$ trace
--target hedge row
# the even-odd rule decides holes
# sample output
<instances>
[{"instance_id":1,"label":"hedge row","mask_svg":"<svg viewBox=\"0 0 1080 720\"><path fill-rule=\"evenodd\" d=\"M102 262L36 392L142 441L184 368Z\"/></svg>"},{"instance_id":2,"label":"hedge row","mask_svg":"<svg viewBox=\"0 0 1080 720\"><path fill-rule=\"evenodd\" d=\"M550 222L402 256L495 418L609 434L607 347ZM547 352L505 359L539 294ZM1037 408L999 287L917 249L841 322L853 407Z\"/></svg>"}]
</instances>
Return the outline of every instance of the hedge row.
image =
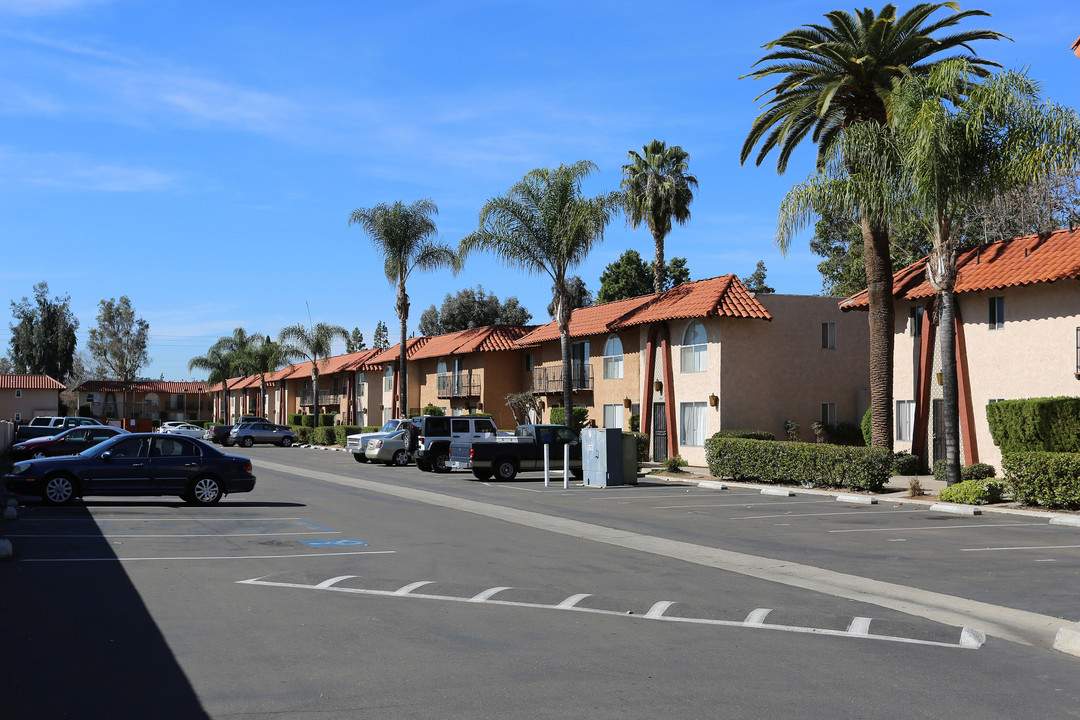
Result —
<instances>
[{"instance_id":1,"label":"hedge row","mask_svg":"<svg viewBox=\"0 0 1080 720\"><path fill-rule=\"evenodd\" d=\"M1080 453L1080 397L1057 397L1013 400L1005 400L989 404L986 409L987 420L994 443L1000 447L1002 452L1057 452Z\"/></svg>"},{"instance_id":2,"label":"hedge row","mask_svg":"<svg viewBox=\"0 0 1080 720\"><path fill-rule=\"evenodd\" d=\"M755 480L767 483L797 484L807 487L842 487L873 492L880 491L891 477L892 455L887 449L843 446L826 444L781 441L769 442L741 439L711 438L705 444L707 461L711 475L739 480Z\"/></svg>"},{"instance_id":3,"label":"hedge row","mask_svg":"<svg viewBox=\"0 0 1080 720\"><path fill-rule=\"evenodd\" d=\"M1005 489L1004 483L991 477L987 478L966 480L949 487L943 488L939 493L939 500L950 502L977 505L998 503L1002 501Z\"/></svg>"},{"instance_id":4,"label":"hedge row","mask_svg":"<svg viewBox=\"0 0 1080 720\"><path fill-rule=\"evenodd\" d=\"M727 430L720 430L711 437L716 438L742 439L763 440L773 441L777 439L772 432L744 429L729 429Z\"/></svg>"},{"instance_id":5,"label":"hedge row","mask_svg":"<svg viewBox=\"0 0 1080 720\"><path fill-rule=\"evenodd\" d=\"M623 432L624 437L629 435L635 439L636 447L637 459L639 463L646 462L649 460L650 447L649 446L649 437L639 432Z\"/></svg>"},{"instance_id":6,"label":"hedge row","mask_svg":"<svg viewBox=\"0 0 1080 720\"><path fill-rule=\"evenodd\" d=\"M1024 504L1073 510L1080 509L1080 453L1024 452L1003 453L1002 462L1006 482L1014 499Z\"/></svg>"}]
</instances>

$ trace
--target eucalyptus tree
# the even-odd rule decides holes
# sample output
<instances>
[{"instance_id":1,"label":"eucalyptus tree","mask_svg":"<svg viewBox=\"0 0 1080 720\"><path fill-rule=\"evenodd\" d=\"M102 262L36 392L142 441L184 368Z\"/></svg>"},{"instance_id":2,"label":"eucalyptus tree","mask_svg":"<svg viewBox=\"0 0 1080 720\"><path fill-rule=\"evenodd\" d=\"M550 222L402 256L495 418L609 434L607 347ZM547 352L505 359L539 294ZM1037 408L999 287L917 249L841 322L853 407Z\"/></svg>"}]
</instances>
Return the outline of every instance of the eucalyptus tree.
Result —
<instances>
[{"instance_id":1,"label":"eucalyptus tree","mask_svg":"<svg viewBox=\"0 0 1080 720\"><path fill-rule=\"evenodd\" d=\"M408 417L407 350L407 327L410 304L405 284L413 270L430 271L445 267L451 268L455 274L461 267L460 259L451 247L435 239L438 230L432 217L438 214L438 208L431 199L422 199L407 206L399 200L391 205L382 203L370 208L357 208L350 214L349 225L356 223L366 231L384 262L384 269L387 279L398 288L395 308L400 324L399 384L400 392L400 417Z\"/></svg>"},{"instance_id":2,"label":"eucalyptus tree","mask_svg":"<svg viewBox=\"0 0 1080 720\"><path fill-rule=\"evenodd\" d=\"M622 208L623 195L616 191L588 198L582 196L581 185L585 178L597 171L597 165L588 161L579 161L570 165L533 169L510 188L505 195L488 199L479 211L479 229L460 240L459 253L462 259L477 251L492 253L508 266L520 268L533 275L549 277L553 283L555 310L553 314L560 332L563 373L563 406L568 409L565 416L568 424L572 415L572 374L569 329L572 307L568 272L582 264L589 253L602 240L605 227Z\"/></svg>"},{"instance_id":3,"label":"eucalyptus tree","mask_svg":"<svg viewBox=\"0 0 1080 720\"><path fill-rule=\"evenodd\" d=\"M942 64L924 78L913 77L898 83L894 98L894 120L890 128L864 126L847 133L841 142L841 156L857 162L861 170L851 174L834 163L787 195L782 216L792 222L819 203L869 208L880 217L918 222L930 239L931 249L924 272L934 291L943 382L943 412L948 483L953 484L960 479L959 401L956 367L954 290L965 219L986 203L1017 189L1037 185L1052 174L1075 170L1080 159L1080 123L1074 110L1040 102L1037 84L1021 73L1004 72L981 83L971 83L966 62L959 60ZM964 87L965 95L957 99L956 87Z\"/></svg>"},{"instance_id":4,"label":"eucalyptus tree","mask_svg":"<svg viewBox=\"0 0 1080 720\"><path fill-rule=\"evenodd\" d=\"M301 323L283 328L279 333L277 341L279 348L281 360L285 362L311 361L311 372L313 415L318 416L318 387L319 363L324 361L331 355L333 342L339 339L346 342L350 339L350 334L344 327L320 322L312 326L306 327Z\"/></svg>"},{"instance_id":5,"label":"eucalyptus tree","mask_svg":"<svg viewBox=\"0 0 1080 720\"><path fill-rule=\"evenodd\" d=\"M740 163L745 163L760 142L755 162L759 166L772 149L778 151L777 172L784 173L793 150L809 135L818 146L817 169L822 169L844 130L865 123L883 127L890 123L894 81L910 76L925 76L936 64L949 57L941 55L961 48L969 52L972 41L1007 37L991 30L953 31L936 39L933 34L953 27L969 17L988 16L983 10L960 11L957 2L920 3L898 16L895 4L886 4L878 14L869 7L852 15L838 10L826 14L829 25L804 25L763 46L770 52L755 63L755 70L745 76L760 79L778 75L780 79L756 99L772 94L753 123L741 149ZM884 218L856 207L863 240L869 306L872 445L892 448L892 362L894 317L888 224ZM971 54L964 56L975 76L987 76L986 67L998 64ZM785 254L792 238L778 236L778 245ZM931 16L944 7L954 12L932 21ZM847 171L856 169L853 162L843 164Z\"/></svg>"},{"instance_id":6,"label":"eucalyptus tree","mask_svg":"<svg viewBox=\"0 0 1080 720\"><path fill-rule=\"evenodd\" d=\"M672 219L684 226L690 217L690 205L693 200L693 192L698 186L697 177L687 171L689 154L677 145L667 146L665 142L655 139L643 146L641 155L635 151L628 152L628 163L622 167L623 180L621 184L624 194L628 223L635 228L646 222L654 240L655 252L653 267L653 292L663 292L666 288L666 268L664 258L664 241L672 226Z\"/></svg>"}]
</instances>

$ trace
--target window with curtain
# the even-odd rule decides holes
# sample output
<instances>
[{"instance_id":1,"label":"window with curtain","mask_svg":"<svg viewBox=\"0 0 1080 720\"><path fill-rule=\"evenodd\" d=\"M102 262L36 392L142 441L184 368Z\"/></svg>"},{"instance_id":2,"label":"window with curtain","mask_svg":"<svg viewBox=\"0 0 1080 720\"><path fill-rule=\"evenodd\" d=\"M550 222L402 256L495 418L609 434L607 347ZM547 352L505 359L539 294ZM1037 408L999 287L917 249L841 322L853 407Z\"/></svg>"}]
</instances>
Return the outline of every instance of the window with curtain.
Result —
<instances>
[{"instance_id":1,"label":"window with curtain","mask_svg":"<svg viewBox=\"0 0 1080 720\"><path fill-rule=\"evenodd\" d=\"M704 446L707 427L707 404L703 402L681 403L680 444L688 446Z\"/></svg>"},{"instance_id":2,"label":"window with curtain","mask_svg":"<svg viewBox=\"0 0 1080 720\"><path fill-rule=\"evenodd\" d=\"M622 404L605 404L603 407L603 428L612 428L623 429L623 412L624 408Z\"/></svg>"},{"instance_id":3,"label":"window with curtain","mask_svg":"<svg viewBox=\"0 0 1080 720\"><path fill-rule=\"evenodd\" d=\"M687 327L683 335L681 351L681 372L686 373L703 372L707 371L707 338L703 322L694 319Z\"/></svg>"},{"instance_id":4,"label":"window with curtain","mask_svg":"<svg viewBox=\"0 0 1080 720\"><path fill-rule=\"evenodd\" d=\"M619 379L623 378L623 350L621 340L617 337L611 337L606 341L604 349L603 368L603 375L604 379Z\"/></svg>"},{"instance_id":5,"label":"window with curtain","mask_svg":"<svg viewBox=\"0 0 1080 720\"><path fill-rule=\"evenodd\" d=\"M910 441L913 439L913 428L915 408L915 401L911 400L898 400L896 403L895 421L896 425L896 441Z\"/></svg>"},{"instance_id":6,"label":"window with curtain","mask_svg":"<svg viewBox=\"0 0 1080 720\"><path fill-rule=\"evenodd\" d=\"M384 375L383 390L385 394L393 391L393 370L392 366L387 366L384 371Z\"/></svg>"}]
</instances>

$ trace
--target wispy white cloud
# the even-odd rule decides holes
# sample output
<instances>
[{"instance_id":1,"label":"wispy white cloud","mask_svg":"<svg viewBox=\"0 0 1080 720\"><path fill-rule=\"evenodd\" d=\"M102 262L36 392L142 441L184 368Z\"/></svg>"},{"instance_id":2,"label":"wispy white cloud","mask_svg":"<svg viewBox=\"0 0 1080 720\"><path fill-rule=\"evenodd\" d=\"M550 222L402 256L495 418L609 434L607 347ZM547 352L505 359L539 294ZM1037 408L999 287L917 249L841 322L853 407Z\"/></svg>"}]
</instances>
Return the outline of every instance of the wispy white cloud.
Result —
<instances>
[{"instance_id":1,"label":"wispy white cloud","mask_svg":"<svg viewBox=\"0 0 1080 720\"><path fill-rule=\"evenodd\" d=\"M150 168L99 162L74 154L48 153L29 153L0 147L0 182L18 183L107 192L140 192L165 190L177 185L177 176Z\"/></svg>"}]
</instances>

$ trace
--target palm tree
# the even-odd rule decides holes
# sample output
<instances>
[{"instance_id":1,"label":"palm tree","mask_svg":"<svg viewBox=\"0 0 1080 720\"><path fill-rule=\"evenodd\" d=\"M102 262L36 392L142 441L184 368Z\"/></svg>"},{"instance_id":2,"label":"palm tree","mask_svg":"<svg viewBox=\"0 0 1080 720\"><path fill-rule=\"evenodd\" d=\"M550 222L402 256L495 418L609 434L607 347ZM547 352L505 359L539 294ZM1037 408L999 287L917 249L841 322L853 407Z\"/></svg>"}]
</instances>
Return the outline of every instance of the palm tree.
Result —
<instances>
[{"instance_id":1,"label":"palm tree","mask_svg":"<svg viewBox=\"0 0 1080 720\"><path fill-rule=\"evenodd\" d=\"M350 214L349 225L358 224L366 231L384 261L386 278L398 287L395 307L400 323L400 355L399 359L400 417L408 417L408 394L406 354L407 326L410 305L405 282L414 270L428 271L449 266L456 274L461 265L458 255L447 245L432 239L438 231L432 217L438 214L438 208L431 199L420 199L409 206L397 200L392 206L382 203L370 208L357 208Z\"/></svg>"},{"instance_id":2,"label":"palm tree","mask_svg":"<svg viewBox=\"0 0 1080 720\"><path fill-rule=\"evenodd\" d=\"M280 369L286 362L280 345L272 340L269 336L264 336L262 343L255 348L251 356L251 372L260 376L260 400L262 404L260 412L265 409L266 387L266 375Z\"/></svg>"},{"instance_id":3,"label":"palm tree","mask_svg":"<svg viewBox=\"0 0 1080 720\"><path fill-rule=\"evenodd\" d=\"M690 217L689 206L693 199L693 191L698 185L697 177L687 172L689 155L679 146L666 146L665 142L655 139L643 147L643 155L631 150L628 154L629 163L622 167L623 178L621 186L625 194L625 205L629 224L635 229L646 221L654 240L655 256L653 267L653 284L655 293L665 291L664 239L671 229L673 219L684 226Z\"/></svg>"},{"instance_id":4,"label":"palm tree","mask_svg":"<svg viewBox=\"0 0 1080 720\"><path fill-rule=\"evenodd\" d=\"M320 322L311 327L306 327L301 323L283 328L279 333L277 344L280 346L281 359L286 362L305 360L311 361L311 373L313 408L312 412L317 425L318 405L318 388L319 362L329 357L334 339L348 340L350 334L344 327Z\"/></svg>"},{"instance_id":5,"label":"palm tree","mask_svg":"<svg viewBox=\"0 0 1080 720\"><path fill-rule=\"evenodd\" d=\"M817 168L822 169L844 129L866 122L885 127L890 119L894 81L909 76L923 76L944 59L939 54L961 48L970 51L969 42L1007 37L989 29L957 32L935 39L931 34L952 27L968 17L989 15L982 10L959 11L955 2L940 3L920 3L898 17L895 5L887 4L879 14L868 8L853 16L838 10L826 14L829 25L805 25L764 46L771 51L754 65L766 64L744 77L762 78L780 74L780 80L756 99L772 93L743 144L740 159L744 164L759 141L761 145L755 161L759 166L770 151L778 147L777 171L782 174L795 147L809 134L818 147ZM869 307L872 446L892 448L892 365L894 317L888 226L883 217L860 211L857 215L862 229ZM998 64L969 54L965 57L975 75L987 76L986 67ZM929 17L945 6L954 13L927 24ZM785 254L792 238L778 234L777 243Z\"/></svg>"},{"instance_id":6,"label":"palm tree","mask_svg":"<svg viewBox=\"0 0 1080 720\"><path fill-rule=\"evenodd\" d=\"M229 389L228 382L230 378L235 376L236 360L235 356L222 348L219 341L208 349L206 355L193 358L189 361L188 367L189 371L197 369L208 372L207 383L211 385L220 382L222 386L220 405L222 409L225 424L229 424L229 412L228 399Z\"/></svg>"},{"instance_id":7,"label":"palm tree","mask_svg":"<svg viewBox=\"0 0 1080 720\"><path fill-rule=\"evenodd\" d=\"M566 425L572 422L572 376L569 328L572 310L568 271L580 265L594 246L602 241L605 227L622 206L623 196L617 191L590 198L581 197L582 180L597 171L597 166L590 161L580 161L570 165L561 165L553 170L548 168L534 169L512 186L504 196L489 199L480 210L479 229L461 240L458 251L462 258L477 250L491 252L509 266L519 267L531 274L550 277L554 285L555 318L560 331L563 372L563 403Z\"/></svg>"}]
</instances>

